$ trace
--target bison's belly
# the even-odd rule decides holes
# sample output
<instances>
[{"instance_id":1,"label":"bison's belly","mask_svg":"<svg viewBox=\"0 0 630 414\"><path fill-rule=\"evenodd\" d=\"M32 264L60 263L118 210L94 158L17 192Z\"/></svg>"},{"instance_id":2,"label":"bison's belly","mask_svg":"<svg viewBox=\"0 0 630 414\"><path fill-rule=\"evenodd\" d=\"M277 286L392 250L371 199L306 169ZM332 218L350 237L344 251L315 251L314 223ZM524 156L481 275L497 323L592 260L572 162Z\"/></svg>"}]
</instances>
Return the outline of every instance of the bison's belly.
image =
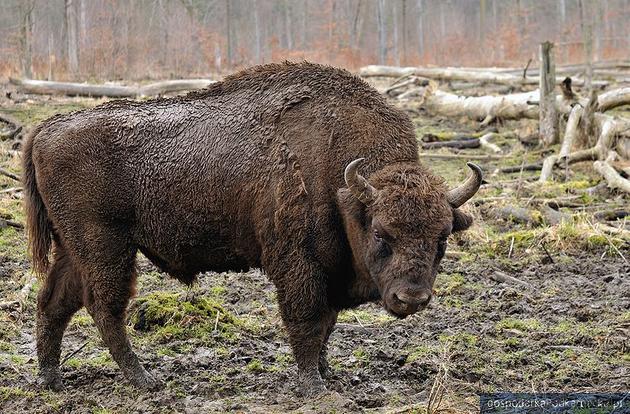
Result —
<instances>
[{"instance_id":1,"label":"bison's belly","mask_svg":"<svg viewBox=\"0 0 630 414\"><path fill-rule=\"evenodd\" d=\"M235 249L226 245L185 245L178 245L175 252L172 247L161 252L157 249L141 246L140 251L154 264L163 271L183 282L189 284L193 282L197 274L202 272L209 271L221 272L226 271L244 271L254 267L259 267L259 263L247 255L246 252L235 251Z\"/></svg>"}]
</instances>

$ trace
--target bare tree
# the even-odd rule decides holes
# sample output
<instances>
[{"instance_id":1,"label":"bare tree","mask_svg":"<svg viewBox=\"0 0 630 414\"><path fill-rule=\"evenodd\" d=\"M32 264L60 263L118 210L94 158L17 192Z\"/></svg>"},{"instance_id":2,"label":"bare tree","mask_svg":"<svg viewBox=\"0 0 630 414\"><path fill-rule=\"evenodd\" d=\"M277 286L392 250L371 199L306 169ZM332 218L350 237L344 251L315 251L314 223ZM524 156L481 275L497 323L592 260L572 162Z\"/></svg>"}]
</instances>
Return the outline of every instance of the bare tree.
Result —
<instances>
[{"instance_id":1,"label":"bare tree","mask_svg":"<svg viewBox=\"0 0 630 414\"><path fill-rule=\"evenodd\" d=\"M418 52L421 57L424 55L424 13L425 13L423 5L423 0L417 0L417 11L418 19L417 23L418 45Z\"/></svg>"},{"instance_id":2,"label":"bare tree","mask_svg":"<svg viewBox=\"0 0 630 414\"><path fill-rule=\"evenodd\" d=\"M408 32L407 23L407 0L402 0L402 17L401 15L402 23L402 45L403 53L403 64L406 64L407 58L407 30Z\"/></svg>"},{"instance_id":3,"label":"bare tree","mask_svg":"<svg viewBox=\"0 0 630 414\"><path fill-rule=\"evenodd\" d=\"M35 4L35 0L24 0L19 3L20 7L21 20L20 29L21 34L20 37L20 42L22 59L22 72L24 76L28 78L32 77L32 42L33 20L32 15Z\"/></svg>"},{"instance_id":4,"label":"bare tree","mask_svg":"<svg viewBox=\"0 0 630 414\"><path fill-rule=\"evenodd\" d=\"M258 0L253 0L254 27L255 33L255 59L258 64L262 63L261 50L261 35L259 19L260 19L259 14L260 13L258 5Z\"/></svg>"},{"instance_id":5,"label":"bare tree","mask_svg":"<svg viewBox=\"0 0 630 414\"><path fill-rule=\"evenodd\" d=\"M378 0L377 5L377 20L379 47L379 64L385 64L386 60L387 48L387 41L385 28L384 15L384 0Z\"/></svg>"},{"instance_id":6,"label":"bare tree","mask_svg":"<svg viewBox=\"0 0 630 414\"><path fill-rule=\"evenodd\" d=\"M395 2L392 6L392 17L393 23L392 21L393 43L393 53L396 66L400 66L399 41L399 15L397 6L399 2Z\"/></svg>"},{"instance_id":7,"label":"bare tree","mask_svg":"<svg viewBox=\"0 0 630 414\"><path fill-rule=\"evenodd\" d=\"M226 35L227 41L226 39L227 47L227 62L228 66L231 66L233 62L232 38L231 19L232 21L231 5L230 7L231 0L225 0L226 22Z\"/></svg>"},{"instance_id":8,"label":"bare tree","mask_svg":"<svg viewBox=\"0 0 630 414\"><path fill-rule=\"evenodd\" d=\"M65 0L65 21L67 46L68 68L72 74L77 74L79 70L79 48L78 29L77 25L78 21L77 16L77 3L73 0Z\"/></svg>"},{"instance_id":9,"label":"bare tree","mask_svg":"<svg viewBox=\"0 0 630 414\"><path fill-rule=\"evenodd\" d=\"M558 64L577 63L584 60L627 59L627 51L630 46L630 25L626 24L630 3L626 0L559 0L552 2L537 0L452 0L436 1L412 0L92 0L0 0L0 69L10 76L18 72L29 76L46 75L50 78L67 71L78 78L122 76L131 77L190 75L223 70L265 61L300 57L325 63L353 68L375 63L392 63L411 66L424 64L485 66L490 65L520 66L533 55L538 44L546 39L556 39ZM574 26L576 21L581 22L581 31Z\"/></svg>"}]
</instances>

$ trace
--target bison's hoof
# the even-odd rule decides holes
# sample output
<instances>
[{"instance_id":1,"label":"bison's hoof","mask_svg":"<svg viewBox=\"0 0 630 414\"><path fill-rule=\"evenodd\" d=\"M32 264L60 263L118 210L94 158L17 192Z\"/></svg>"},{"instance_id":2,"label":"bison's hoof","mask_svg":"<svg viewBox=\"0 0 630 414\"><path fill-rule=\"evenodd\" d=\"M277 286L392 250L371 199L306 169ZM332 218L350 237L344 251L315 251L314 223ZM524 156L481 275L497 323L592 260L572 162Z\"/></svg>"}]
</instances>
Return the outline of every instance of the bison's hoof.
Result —
<instances>
[{"instance_id":1,"label":"bison's hoof","mask_svg":"<svg viewBox=\"0 0 630 414\"><path fill-rule=\"evenodd\" d=\"M56 392L62 391L64 387L59 372L49 373L39 375L37 383L38 387Z\"/></svg>"},{"instance_id":2,"label":"bison's hoof","mask_svg":"<svg viewBox=\"0 0 630 414\"><path fill-rule=\"evenodd\" d=\"M130 379L131 384L136 387L148 391L156 391L162 388L163 384L143 369L142 371L133 374Z\"/></svg>"},{"instance_id":3,"label":"bison's hoof","mask_svg":"<svg viewBox=\"0 0 630 414\"><path fill-rule=\"evenodd\" d=\"M318 396L327 392L327 389L320 375L312 375L314 376L303 377L299 379L299 387L297 393L303 397L310 398Z\"/></svg>"}]
</instances>

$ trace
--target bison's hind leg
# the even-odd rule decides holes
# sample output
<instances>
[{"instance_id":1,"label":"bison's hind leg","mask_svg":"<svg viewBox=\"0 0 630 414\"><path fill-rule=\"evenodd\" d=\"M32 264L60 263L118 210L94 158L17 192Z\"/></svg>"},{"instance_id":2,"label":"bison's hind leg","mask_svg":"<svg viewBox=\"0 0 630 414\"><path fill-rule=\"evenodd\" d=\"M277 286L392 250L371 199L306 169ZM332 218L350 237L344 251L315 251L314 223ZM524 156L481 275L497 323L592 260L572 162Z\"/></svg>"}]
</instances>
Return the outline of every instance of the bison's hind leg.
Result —
<instances>
[{"instance_id":1,"label":"bison's hind leg","mask_svg":"<svg viewBox=\"0 0 630 414\"><path fill-rule=\"evenodd\" d=\"M75 271L62 245L57 245L55 249L53 263L48 273L45 281L38 294L37 303L37 350L39 366L39 380L42 386L56 390L61 390L62 384L59 369L62 337L70 319L82 306L82 299L83 293L80 275Z\"/></svg>"},{"instance_id":2,"label":"bison's hind leg","mask_svg":"<svg viewBox=\"0 0 630 414\"><path fill-rule=\"evenodd\" d=\"M127 379L135 386L145 389L154 389L158 384L146 371L142 366L132 348L126 332L125 316L128 303L134 293L136 276L135 271L135 262L136 250L125 236L104 228L89 250L85 250L89 253L81 259L85 273L83 281L85 293L84 298L85 306L92 317L104 342L108 348L112 357L118 365Z\"/></svg>"}]
</instances>

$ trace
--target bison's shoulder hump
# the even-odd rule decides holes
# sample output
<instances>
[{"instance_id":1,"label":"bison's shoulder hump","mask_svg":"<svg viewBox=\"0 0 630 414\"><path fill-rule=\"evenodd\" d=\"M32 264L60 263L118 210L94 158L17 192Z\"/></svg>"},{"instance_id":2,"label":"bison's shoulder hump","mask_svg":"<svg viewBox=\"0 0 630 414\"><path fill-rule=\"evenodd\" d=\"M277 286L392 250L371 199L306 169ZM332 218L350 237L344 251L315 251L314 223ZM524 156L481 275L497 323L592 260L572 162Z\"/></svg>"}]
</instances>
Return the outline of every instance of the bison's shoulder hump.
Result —
<instances>
[{"instance_id":1,"label":"bison's shoulder hump","mask_svg":"<svg viewBox=\"0 0 630 414\"><path fill-rule=\"evenodd\" d=\"M314 95L323 97L332 95L338 98L352 99L356 101L370 101L371 106L375 103L381 105L385 102L377 91L359 77L344 69L308 62L292 62L286 61L281 63L273 63L251 67L228 76L223 81L212 84L206 89L190 93L186 99L226 95L239 92L244 90L258 92L285 92L289 94L298 89L308 88Z\"/></svg>"}]
</instances>

